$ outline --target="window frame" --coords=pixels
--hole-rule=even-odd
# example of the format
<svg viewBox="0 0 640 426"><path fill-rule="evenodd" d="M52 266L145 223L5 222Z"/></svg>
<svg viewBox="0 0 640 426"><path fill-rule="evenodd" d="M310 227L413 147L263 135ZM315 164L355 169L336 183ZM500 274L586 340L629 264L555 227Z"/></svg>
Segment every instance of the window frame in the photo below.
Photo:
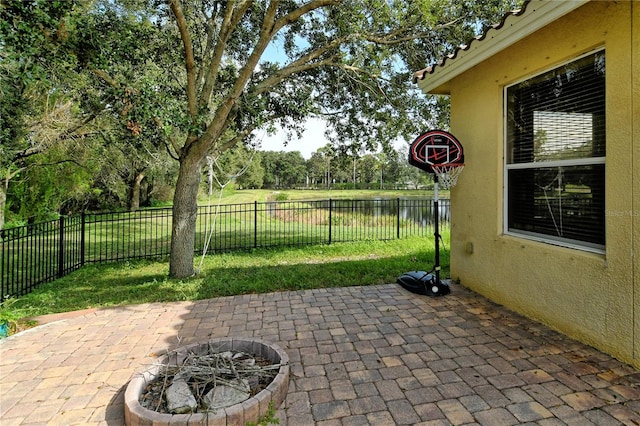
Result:
<svg viewBox="0 0 640 426"><path fill-rule="evenodd" d="M594 157L520 163L508 163L509 154L508 150L509 146L508 141L509 136L508 121L508 89L521 83L535 78L541 75L594 54L603 53L606 61L606 48L602 46L585 53L555 64L503 86L503 175L503 235L579 250L599 254L606 254L606 237L605 244L599 244L528 231L509 228L509 171L514 170L551 168L581 166L604 165L605 182L604 193L605 210L601 213L605 229L606 236L606 144L605 148L605 156ZM605 112L607 98L605 89ZM606 69L605 71L605 86L606 84ZM606 123L605 125L605 138L606 136Z"/></svg>

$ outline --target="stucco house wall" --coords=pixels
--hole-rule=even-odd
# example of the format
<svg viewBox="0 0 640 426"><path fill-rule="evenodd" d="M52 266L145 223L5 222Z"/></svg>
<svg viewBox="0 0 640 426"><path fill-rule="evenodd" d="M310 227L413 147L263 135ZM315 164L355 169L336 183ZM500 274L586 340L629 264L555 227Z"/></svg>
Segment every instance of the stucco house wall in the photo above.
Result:
<svg viewBox="0 0 640 426"><path fill-rule="evenodd" d="M596 347L630 364L640 368L640 189L640 2L624 1L610 2L590 1L430 91L451 95L451 132L464 144L466 167L452 193L451 276L462 284L501 304L549 325L566 334ZM548 70L598 48L604 48L606 56L606 217L605 221L606 245L604 254L539 242L505 234L504 229L504 90L506 86ZM456 67L454 58L437 72L446 73L448 67ZM512 17L509 25L517 26L519 17Z"/></svg>

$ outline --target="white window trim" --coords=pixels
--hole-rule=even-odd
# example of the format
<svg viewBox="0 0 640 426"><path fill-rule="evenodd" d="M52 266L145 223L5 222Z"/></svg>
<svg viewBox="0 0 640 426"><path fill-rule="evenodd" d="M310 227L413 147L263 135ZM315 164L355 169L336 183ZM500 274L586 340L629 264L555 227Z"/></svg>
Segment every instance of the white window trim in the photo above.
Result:
<svg viewBox="0 0 640 426"><path fill-rule="evenodd" d="M563 160L543 161L528 163L520 163L506 164L506 158L505 161L506 170L523 169L529 169L545 167L553 167L590 165L599 164L605 164L606 157L588 157L590 158L571 159Z"/></svg>
<svg viewBox="0 0 640 426"><path fill-rule="evenodd" d="M596 53L605 51L604 46L598 48L560 63L555 64L535 73L526 76L503 87L503 182L503 215L502 226L504 235L527 240L598 254L606 254L606 246L585 242L580 242L547 235L518 230L514 231L509 229L508 214L509 199L508 194L509 184L508 180L509 170L567 166L605 164L606 157L598 157L526 163L518 163L508 164L507 139L508 135L507 122L508 114L507 107L508 103L507 94L508 88L562 66Z"/></svg>

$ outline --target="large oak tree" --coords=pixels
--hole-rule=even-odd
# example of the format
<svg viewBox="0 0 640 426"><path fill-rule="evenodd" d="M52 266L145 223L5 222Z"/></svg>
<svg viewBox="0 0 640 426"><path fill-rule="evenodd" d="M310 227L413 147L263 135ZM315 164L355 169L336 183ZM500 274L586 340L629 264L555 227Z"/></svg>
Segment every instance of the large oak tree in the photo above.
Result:
<svg viewBox="0 0 640 426"><path fill-rule="evenodd" d="M327 137L335 147L359 153L403 138L410 141L415 134L446 119L447 103L421 96L411 82L412 72L425 67L481 29L481 25L513 6L516 0L411 0L82 0L83 12L68 20L68 40L64 44L78 70L94 78L100 93L99 106L113 110L133 136L152 136L145 140L166 147L179 164L173 207L170 276L187 277L195 273L193 264L198 192L207 156L219 157L238 144L252 145L255 130L281 128L292 134L302 132L307 118L320 117L327 122ZM141 144L138 151L147 149L147 143Z"/></svg>
<svg viewBox="0 0 640 426"><path fill-rule="evenodd" d="M408 139L431 120L434 103L422 99L410 86L410 71L422 68L476 30L484 17L493 17L506 2L486 2L355 0L186 1L169 0L170 16L181 38L186 79L185 90L187 112L193 124L182 141L173 145L180 164L174 199L170 276L185 277L194 274L193 257L198 192L204 158L212 151L223 151L248 138L255 129L276 125L292 131L301 131L301 125L308 116L323 116L329 124L328 137L336 141L370 147L404 137Z"/></svg>

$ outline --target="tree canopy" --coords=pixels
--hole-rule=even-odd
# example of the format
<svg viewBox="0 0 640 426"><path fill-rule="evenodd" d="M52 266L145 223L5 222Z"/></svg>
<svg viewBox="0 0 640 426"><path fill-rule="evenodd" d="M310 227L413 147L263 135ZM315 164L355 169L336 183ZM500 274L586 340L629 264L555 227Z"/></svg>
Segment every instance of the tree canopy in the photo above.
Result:
<svg viewBox="0 0 640 426"><path fill-rule="evenodd" d="M194 274L193 257L197 196L207 157L223 158L226 152L239 145L251 147L255 130L273 131L279 127L293 135L303 131L305 119L318 116L327 122L327 138L338 151L357 153L389 146L397 139L410 140L425 128L446 126L448 103L442 99L424 97L411 82L412 73L437 60L455 45L462 43L517 2L508 0L465 1L437 0L262 0L78 0L74 2L39 0L7 0L7 9L3 9L2 56L10 59L2 69L6 73L54 58L65 58L55 67L45 70L41 80L49 83L66 70L86 86L86 91L59 91L77 102L79 117L107 120L111 136L103 138L107 146L122 144L126 157L133 160L137 153L156 155L162 150L178 161L179 169L175 185L170 275L183 278ZM6 85L2 87L18 102L1 106L16 117L16 127L4 135L21 149L29 143L24 84ZM32 46L23 59L15 44L21 42L8 34L17 28L25 28L26 46ZM51 51L38 51L38 36ZM144 157L135 164L146 165Z"/></svg>

